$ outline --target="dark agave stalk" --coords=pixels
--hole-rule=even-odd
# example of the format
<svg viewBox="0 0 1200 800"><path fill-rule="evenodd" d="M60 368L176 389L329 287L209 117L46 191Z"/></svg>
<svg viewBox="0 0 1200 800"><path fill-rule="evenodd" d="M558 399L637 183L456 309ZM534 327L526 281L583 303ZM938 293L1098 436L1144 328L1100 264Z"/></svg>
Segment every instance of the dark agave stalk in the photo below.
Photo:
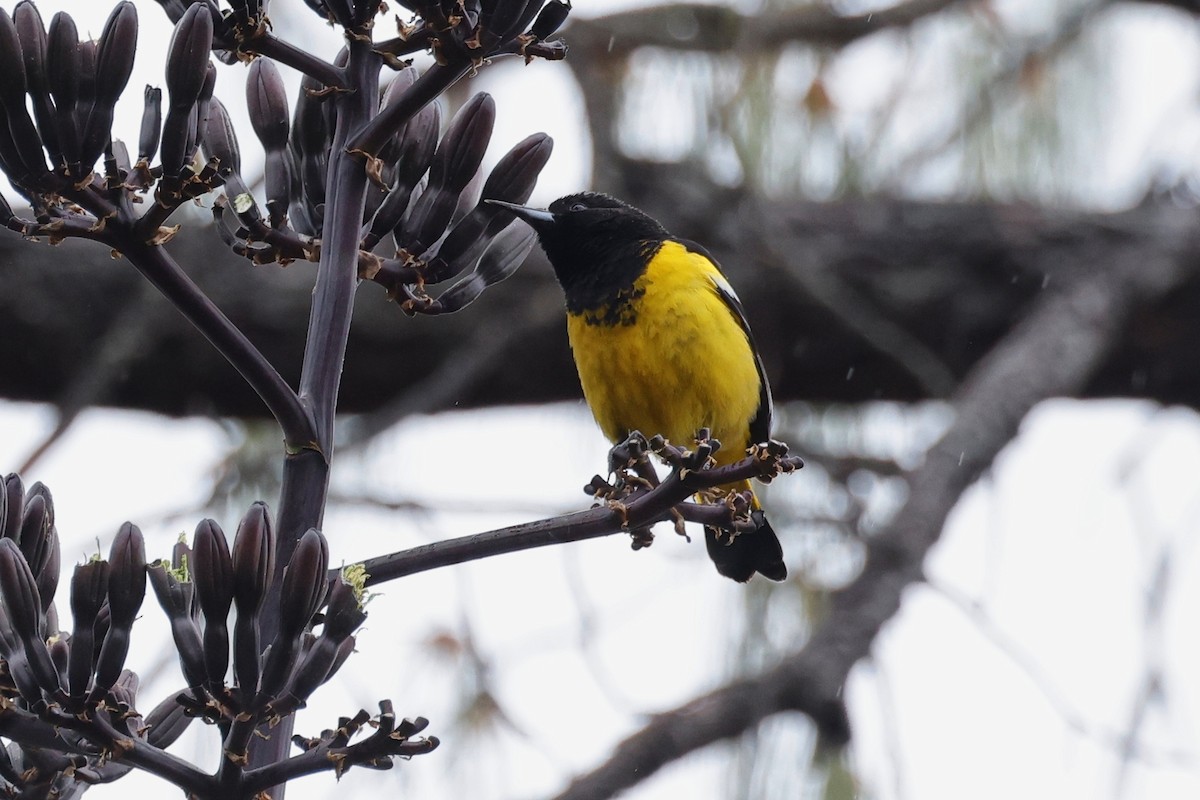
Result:
<svg viewBox="0 0 1200 800"><path fill-rule="evenodd" d="M290 737L292 714L345 663L363 619L361 588L328 571L328 545L320 531L333 444L333 417L355 290L365 278L380 284L409 314L459 311L516 268L532 245L532 236L489 199L524 203L550 154L551 140L540 133L515 146L486 177L480 171L496 114L492 98L477 94L441 132L438 97L455 82L501 56L563 58L565 45L551 38L570 6L560 0L405 0L411 16L390 39L374 34L379 0L305 0L309 8L344 31L347 46L332 60L275 37L265 0L159 0L173 24L163 87L147 86L134 149L113 132L115 106L130 80L138 39L138 11L130 0L117 3L96 42L84 40L69 13L55 13L47 26L32 0L21 0L11 13L0 13L0 168L31 208L22 216L0 200L0 224L31 240L92 239L122 256L166 296L240 372L278 421L285 441L283 491L276 521L261 503L247 511L231 544L215 521L205 520L169 560L147 565L143 536L134 524L120 527L108 556L76 566L70 582L71 631L60 631L54 604L61 559L49 491L6 478L0 513L0 731L14 745L0 759L0 777L11 794L71 795L137 767L160 775L197 797L250 796L312 771L365 764L377 767L436 747L437 739L417 737L426 721L397 721L385 700L375 718L363 711L316 738ZM231 251L255 265L316 262L314 297L300 384L292 386L189 278L164 247L180 228L170 220L180 205L212 193L215 231ZM148 584L167 616L182 675L183 690L144 715L138 710L137 677L124 666ZM265 154L263 205L243 173L239 138L215 89L215 60L227 64L247 63L246 93L255 137ZM193 718L218 729L226 757L210 775L164 750ZM305 75L301 93L290 105L275 63L290 65ZM434 64L420 71L404 59L425 50ZM427 288L465 275L435 300ZM380 72L396 72L381 94Z"/></svg>
<svg viewBox="0 0 1200 800"><path fill-rule="evenodd" d="M0 790L10 796L74 796L90 785L114 781L136 767L161 776L198 798L248 797L297 775L362 765L379 768L397 756L408 757L435 749L438 739L416 736L427 725L423 719L396 722L385 700L379 718L360 711L356 724L296 742L298 753L258 767L247 763L247 742L258 726L271 726L304 705L313 692L332 677L353 649L355 632L365 620L361 586L328 574L328 542L315 528L303 535L279 587L290 599L278 630L266 648L259 610L272 573L271 520L265 505L255 503L243 518L232 549L215 521L201 521L190 546L180 543L170 559L147 564L142 532L130 522L120 527L107 558L97 556L75 567L70 585L71 631L59 630L54 603L59 565L52 496L40 483L26 490L16 474L3 479L0 511L0 732L12 744L0 749ZM125 666L135 626L149 584L168 619L184 682L183 690L142 713L138 693L139 677ZM216 773L208 773L166 751L195 719L215 727L227 756ZM380 727L368 736L353 736L369 721ZM225 623L231 604L234 608L233 634ZM236 652L232 676L227 670L231 648Z"/></svg>

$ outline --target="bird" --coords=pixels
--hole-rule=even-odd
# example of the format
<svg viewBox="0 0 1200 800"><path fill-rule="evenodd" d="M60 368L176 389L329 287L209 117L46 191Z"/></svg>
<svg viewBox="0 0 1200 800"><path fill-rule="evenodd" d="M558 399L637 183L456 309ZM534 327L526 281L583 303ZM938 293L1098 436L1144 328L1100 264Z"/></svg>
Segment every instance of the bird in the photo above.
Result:
<svg viewBox="0 0 1200 800"><path fill-rule="evenodd" d="M751 445L768 441L773 408L770 387L741 304L715 259L700 245L671 235L659 222L633 206L605 194L584 191L558 198L546 210L494 200L533 228L564 293L569 341L587 405L605 436L616 445L634 431L679 443L691 441L702 428L724 445L714 454L718 466L740 460ZM787 578L781 545L748 481L720 488L721 495L750 490L753 528L737 534L706 526L706 548L720 575L745 583L757 572L776 582Z"/></svg>

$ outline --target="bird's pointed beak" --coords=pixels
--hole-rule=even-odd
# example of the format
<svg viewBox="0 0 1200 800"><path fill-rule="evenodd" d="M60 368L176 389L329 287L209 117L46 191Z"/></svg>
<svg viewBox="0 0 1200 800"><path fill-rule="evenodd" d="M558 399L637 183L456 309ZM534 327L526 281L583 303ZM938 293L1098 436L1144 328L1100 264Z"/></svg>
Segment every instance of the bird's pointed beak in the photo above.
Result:
<svg viewBox="0 0 1200 800"><path fill-rule="evenodd" d="M554 215L549 211L493 199L487 199L488 203L505 208L539 232L554 224Z"/></svg>

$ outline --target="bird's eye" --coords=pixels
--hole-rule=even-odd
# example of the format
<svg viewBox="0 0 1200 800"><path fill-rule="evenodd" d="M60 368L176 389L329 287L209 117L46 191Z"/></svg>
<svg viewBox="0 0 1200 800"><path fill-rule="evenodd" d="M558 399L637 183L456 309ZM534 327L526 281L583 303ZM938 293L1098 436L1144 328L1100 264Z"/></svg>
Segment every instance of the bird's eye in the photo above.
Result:
<svg viewBox="0 0 1200 800"><path fill-rule="evenodd" d="M571 205L569 210L572 212L575 212L587 210L588 206L583 203L576 203Z"/></svg>

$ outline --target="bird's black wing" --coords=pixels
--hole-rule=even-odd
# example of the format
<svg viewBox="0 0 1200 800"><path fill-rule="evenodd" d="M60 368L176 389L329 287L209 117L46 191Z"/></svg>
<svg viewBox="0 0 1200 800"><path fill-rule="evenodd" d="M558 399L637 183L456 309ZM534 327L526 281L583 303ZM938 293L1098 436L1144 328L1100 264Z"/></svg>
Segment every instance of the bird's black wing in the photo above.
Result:
<svg viewBox="0 0 1200 800"><path fill-rule="evenodd" d="M719 264L704 247L692 241L679 239L679 243L691 252L701 255L710 261L717 269L720 279L714 281L714 287L717 293L726 304L744 332L752 350L760 383L760 398L757 410L749 425L751 444L763 443L769 439L773 412L773 401L769 384L762 360L740 300L730 284L725 280Z"/></svg>

